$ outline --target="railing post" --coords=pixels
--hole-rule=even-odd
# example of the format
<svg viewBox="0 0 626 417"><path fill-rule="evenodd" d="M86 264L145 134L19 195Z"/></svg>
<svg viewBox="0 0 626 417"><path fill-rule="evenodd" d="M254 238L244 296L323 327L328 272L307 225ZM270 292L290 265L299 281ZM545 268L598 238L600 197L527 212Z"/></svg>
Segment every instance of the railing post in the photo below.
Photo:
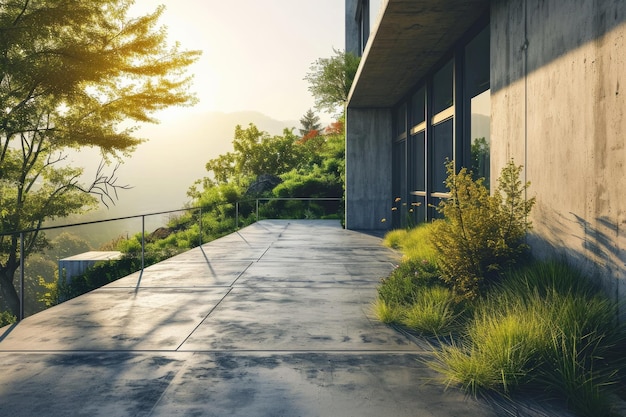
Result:
<svg viewBox="0 0 626 417"><path fill-rule="evenodd" d="M18 320L21 321L24 317L24 301L25 297L24 278L25 263L24 250L24 234L22 231L20 234L20 299L19 316Z"/></svg>
<svg viewBox="0 0 626 417"><path fill-rule="evenodd" d="M238 227L239 215L239 201L237 201L236 204L236 226L235 228L236 230L240 228Z"/></svg>
<svg viewBox="0 0 626 417"><path fill-rule="evenodd" d="M202 208L200 205L199 212L199 245L202 246Z"/></svg>
<svg viewBox="0 0 626 417"><path fill-rule="evenodd" d="M256 199L256 222L260 221L259 220L259 199Z"/></svg>
<svg viewBox="0 0 626 417"><path fill-rule="evenodd" d="M145 248L145 215L142 215L142 243L141 262L141 270L143 273L144 268Z"/></svg>

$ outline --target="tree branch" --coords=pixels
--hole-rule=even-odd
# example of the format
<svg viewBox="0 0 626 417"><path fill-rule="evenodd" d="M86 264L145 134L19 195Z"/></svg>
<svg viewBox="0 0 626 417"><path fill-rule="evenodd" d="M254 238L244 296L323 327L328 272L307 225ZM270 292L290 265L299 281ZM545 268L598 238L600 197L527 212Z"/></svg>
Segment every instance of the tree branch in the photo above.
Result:
<svg viewBox="0 0 626 417"><path fill-rule="evenodd" d="M109 176L105 175L103 171L105 164L103 159L99 165L95 178L91 185L86 189L84 189L75 184L73 185L77 188L85 192L99 196L102 203L109 209L109 203L115 205L115 201L119 199L118 194L118 190L124 189L124 190L133 188L129 185L117 185L116 183L118 179L116 176L116 172L121 163L119 161Z"/></svg>

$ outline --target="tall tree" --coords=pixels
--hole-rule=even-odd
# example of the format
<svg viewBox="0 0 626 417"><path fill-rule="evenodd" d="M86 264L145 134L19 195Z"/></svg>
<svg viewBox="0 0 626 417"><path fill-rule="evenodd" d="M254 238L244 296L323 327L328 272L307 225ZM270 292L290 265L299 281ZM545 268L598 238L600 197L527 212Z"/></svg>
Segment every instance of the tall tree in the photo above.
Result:
<svg viewBox="0 0 626 417"><path fill-rule="evenodd" d="M308 90L311 92L315 100L315 106L318 111L326 110L333 114L337 113L338 108L341 107L340 115L342 114L355 76L360 62L360 58L354 54L334 49L334 56L327 58L321 58L314 62L310 68L310 72L304 78L309 84Z"/></svg>
<svg viewBox="0 0 626 417"><path fill-rule="evenodd" d="M0 151L0 311L8 310L17 315L19 302L14 284L15 273L20 266L20 245L14 231L31 229L35 231L25 235L24 258L46 246L45 236L38 230L44 221L82 212L97 203L96 194L104 201L116 192L115 176L104 175L101 170L94 181L87 185L80 184L81 168L67 166L65 151L72 148L98 147L105 159L118 158L131 152L142 140L134 136L133 122L156 122L152 113L170 106L192 104L195 99L188 89L190 81L184 69L198 58L199 51L181 51L179 45L168 46L164 29L157 26L163 7L150 14L136 18L127 16L133 0L5 0L0 5Z"/></svg>
<svg viewBox="0 0 626 417"><path fill-rule="evenodd" d="M267 132L261 131L251 122L247 128L237 125L234 133L233 146L234 150L209 161L206 165L206 169L213 174L213 181L205 181L205 186L210 186L216 184L234 182L238 184L247 183L261 174L281 175L297 166L302 162L303 154L303 149L297 142L297 138L290 129L284 129L283 135L270 136Z"/></svg>
<svg viewBox="0 0 626 417"><path fill-rule="evenodd" d="M313 131L319 131L321 127L319 115L318 117L310 108L303 116L300 120L300 123L302 127L299 131L301 136L304 136Z"/></svg>

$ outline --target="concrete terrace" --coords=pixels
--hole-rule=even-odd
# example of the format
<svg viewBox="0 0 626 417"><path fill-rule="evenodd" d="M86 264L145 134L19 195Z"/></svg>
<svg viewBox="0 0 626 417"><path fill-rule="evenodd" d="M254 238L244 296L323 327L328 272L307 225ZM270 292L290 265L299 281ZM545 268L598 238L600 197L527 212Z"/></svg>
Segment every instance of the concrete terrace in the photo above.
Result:
<svg viewBox="0 0 626 417"><path fill-rule="evenodd" d="M121 279L109 285L28 318L16 325L0 329L0 416L473 416L511 415L504 409L471 399L453 389L445 390L432 379L437 376L420 361L430 354L408 338L373 319L370 310L378 281L390 272L399 255L381 246L379 237L342 229L337 221L291 221L272 220L263 221Z"/></svg>

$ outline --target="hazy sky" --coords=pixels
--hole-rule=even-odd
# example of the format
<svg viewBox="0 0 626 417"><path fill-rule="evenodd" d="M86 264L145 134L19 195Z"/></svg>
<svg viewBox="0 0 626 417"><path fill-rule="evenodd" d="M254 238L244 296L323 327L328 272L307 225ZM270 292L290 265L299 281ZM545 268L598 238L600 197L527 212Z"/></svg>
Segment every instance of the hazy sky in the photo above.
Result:
<svg viewBox="0 0 626 417"><path fill-rule="evenodd" d="M215 111L230 112L246 110L258 111L278 120L298 120L314 103L303 79L312 63L319 58L332 56L334 48L344 50L344 0L137 0L130 14L135 15L148 13L161 4L167 6L161 21L167 27L170 41L179 41L184 49L198 49L204 51L200 61L192 68L195 78L193 89L198 93L201 102L193 109L183 109L183 111ZM172 117L171 113L164 118Z"/></svg>

